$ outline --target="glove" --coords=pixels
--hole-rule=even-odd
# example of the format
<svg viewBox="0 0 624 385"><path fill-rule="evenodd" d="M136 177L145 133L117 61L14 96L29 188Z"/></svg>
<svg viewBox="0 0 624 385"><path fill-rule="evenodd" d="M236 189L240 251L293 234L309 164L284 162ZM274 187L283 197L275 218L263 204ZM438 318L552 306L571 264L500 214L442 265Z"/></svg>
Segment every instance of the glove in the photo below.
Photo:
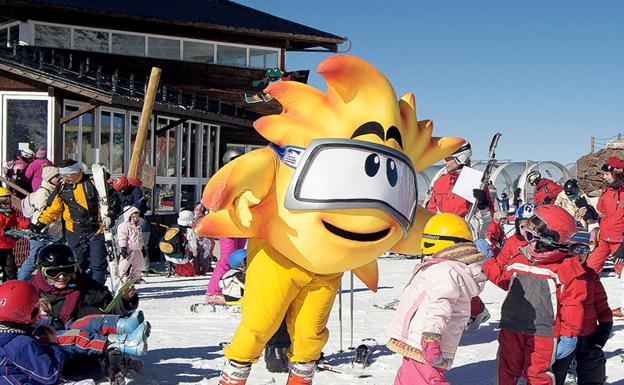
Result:
<svg viewBox="0 0 624 385"><path fill-rule="evenodd" d="M442 364L444 360L442 356L440 345L441 338L440 334L434 333L429 333L425 332L422 336L421 341L423 356L429 365L438 366Z"/></svg>
<svg viewBox="0 0 624 385"><path fill-rule="evenodd" d="M616 251L613 255L613 263L616 265L624 263L624 242L622 242Z"/></svg>
<svg viewBox="0 0 624 385"><path fill-rule="evenodd" d="M473 196L476 200L475 203L480 211L488 208L488 205L487 196L484 190L478 189L473 189Z"/></svg>
<svg viewBox="0 0 624 385"><path fill-rule="evenodd" d="M490 258L494 255L490 247L490 246L485 239L478 239L474 241L474 242L480 252L485 255L487 260L488 259Z"/></svg>
<svg viewBox="0 0 624 385"><path fill-rule="evenodd" d="M577 341L577 337L561 336L556 347L556 359L561 359L566 357L573 353L576 347Z"/></svg>
<svg viewBox="0 0 624 385"><path fill-rule="evenodd" d="M122 247L120 251L121 251L121 257L125 259L129 254L128 251L127 247Z"/></svg>
<svg viewBox="0 0 624 385"><path fill-rule="evenodd" d="M107 217L103 217L105 218L102 218L102 225L106 228L110 228L112 224L112 222L111 218Z"/></svg>
<svg viewBox="0 0 624 385"><path fill-rule="evenodd" d="M603 348L610 336L612 329L613 325L612 321L607 323L600 323L595 333L591 335L590 340L591 344L599 347Z"/></svg>
<svg viewBox="0 0 624 385"><path fill-rule="evenodd" d="M28 226L28 229L34 233L42 233L40 232L44 229L46 225L42 223L38 222L34 223L31 222Z"/></svg>

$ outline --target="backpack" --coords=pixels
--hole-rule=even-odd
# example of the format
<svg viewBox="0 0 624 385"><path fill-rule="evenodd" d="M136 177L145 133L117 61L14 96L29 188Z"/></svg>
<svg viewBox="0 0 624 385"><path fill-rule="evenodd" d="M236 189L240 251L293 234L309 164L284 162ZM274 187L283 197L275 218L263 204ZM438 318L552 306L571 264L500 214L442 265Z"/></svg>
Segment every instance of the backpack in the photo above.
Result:
<svg viewBox="0 0 624 385"><path fill-rule="evenodd" d="M173 263L188 263L188 258L185 250L186 248L186 242L184 238L184 233L187 227L170 227L164 234L159 243L159 249L165 255L165 259Z"/></svg>

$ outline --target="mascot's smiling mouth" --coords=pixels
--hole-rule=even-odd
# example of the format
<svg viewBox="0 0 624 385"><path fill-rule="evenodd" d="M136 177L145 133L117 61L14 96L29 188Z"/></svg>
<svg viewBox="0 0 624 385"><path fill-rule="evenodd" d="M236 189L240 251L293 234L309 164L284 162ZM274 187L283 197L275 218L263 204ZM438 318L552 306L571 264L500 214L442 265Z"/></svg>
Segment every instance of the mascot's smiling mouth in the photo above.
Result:
<svg viewBox="0 0 624 385"><path fill-rule="evenodd" d="M363 242L370 242L379 240L385 237L390 232L390 228L385 229L377 232L371 233L358 233L350 232L346 230L339 228L323 220L323 224L328 231L340 237L351 240Z"/></svg>

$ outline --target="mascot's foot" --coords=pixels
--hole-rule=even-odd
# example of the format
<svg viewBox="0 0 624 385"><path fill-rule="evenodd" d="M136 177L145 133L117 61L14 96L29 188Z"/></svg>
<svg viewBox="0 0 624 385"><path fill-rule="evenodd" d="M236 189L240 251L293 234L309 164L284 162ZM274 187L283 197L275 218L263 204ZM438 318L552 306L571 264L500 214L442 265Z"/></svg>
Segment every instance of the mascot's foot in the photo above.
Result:
<svg viewBox="0 0 624 385"><path fill-rule="evenodd" d="M316 369L317 362L315 360L314 362L298 363L292 363L289 374L288 381L286 385L312 385L313 379Z"/></svg>
<svg viewBox="0 0 624 385"><path fill-rule="evenodd" d="M219 385L245 385L249 376L251 369L251 363L245 362L238 362L227 359L223 368L220 379Z"/></svg>

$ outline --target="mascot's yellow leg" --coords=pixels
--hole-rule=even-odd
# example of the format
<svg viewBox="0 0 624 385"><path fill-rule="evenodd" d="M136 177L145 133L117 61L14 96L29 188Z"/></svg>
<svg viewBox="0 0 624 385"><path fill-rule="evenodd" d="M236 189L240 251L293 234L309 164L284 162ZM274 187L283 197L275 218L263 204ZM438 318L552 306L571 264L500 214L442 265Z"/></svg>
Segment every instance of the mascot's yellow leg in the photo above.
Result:
<svg viewBox="0 0 624 385"><path fill-rule="evenodd" d="M230 344L224 351L227 358L241 362L256 362L267 342L278 329L288 310L289 315L287 321L292 343L289 353L290 360L297 362L305 362L318 359L328 337L328 332L325 327L342 274L322 275L313 274L296 265L262 241L254 239L248 247L248 265L242 307L242 317L241 322Z"/></svg>

